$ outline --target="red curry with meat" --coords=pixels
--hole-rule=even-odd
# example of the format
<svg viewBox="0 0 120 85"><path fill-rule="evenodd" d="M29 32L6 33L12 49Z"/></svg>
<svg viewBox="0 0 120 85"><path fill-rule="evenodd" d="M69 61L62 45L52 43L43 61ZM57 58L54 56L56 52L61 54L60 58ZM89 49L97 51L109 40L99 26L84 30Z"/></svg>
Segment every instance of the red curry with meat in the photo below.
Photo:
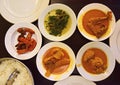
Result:
<svg viewBox="0 0 120 85"><path fill-rule="evenodd" d="M105 72L105 71L107 68L107 57L105 53L100 49L96 48L91 48L87 50L86 50L82 57L82 65L87 72L94 74L99 74Z"/></svg>
<svg viewBox="0 0 120 85"><path fill-rule="evenodd" d="M107 14L100 10L94 9L92 10L91 10L85 13L85 15L83 17L82 23L84 28L86 31L88 33L97 37L98 38L102 37L106 32L109 28L110 21L112 17L112 12L110 11L107 12Z"/></svg>

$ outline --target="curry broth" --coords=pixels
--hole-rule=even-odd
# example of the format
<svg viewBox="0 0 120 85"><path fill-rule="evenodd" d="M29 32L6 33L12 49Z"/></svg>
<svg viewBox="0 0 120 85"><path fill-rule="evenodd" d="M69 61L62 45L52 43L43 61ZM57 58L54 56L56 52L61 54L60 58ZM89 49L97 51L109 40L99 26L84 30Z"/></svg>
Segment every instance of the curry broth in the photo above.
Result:
<svg viewBox="0 0 120 85"><path fill-rule="evenodd" d="M50 30L48 26L47 25L48 23L46 22L49 22L49 16L56 16L56 15L55 11L59 9L55 9L53 10L52 10L49 12L48 13L45 17L44 21L44 25L47 32L50 33ZM69 15L68 21L66 25L62 31L61 35L62 35L68 32L71 27L72 20L70 15L65 11L61 9L59 10L61 10L65 12L65 13Z"/></svg>
<svg viewBox="0 0 120 85"><path fill-rule="evenodd" d="M89 24L89 20L90 18L101 17L106 17L106 14L100 10L94 9L92 10L91 10L85 13L85 15L83 17L82 23L84 28L86 31L88 33L92 35L94 35L90 29L89 28L87 24L88 22ZM104 20L103 22L104 24L107 28L108 30L109 22L108 20Z"/></svg>
<svg viewBox="0 0 120 85"><path fill-rule="evenodd" d="M53 47L49 49L48 49L43 56L43 65L47 72L49 71L47 70L51 70L50 74L60 74L66 71L68 68L70 64L70 57L68 53L66 52L67 51L59 47ZM60 59L56 59L53 57L56 52L58 51L56 50L61 50L62 54L63 53ZM51 61L49 64L49 67L46 63L48 62ZM49 75L45 75L48 76L49 78ZM59 65L54 65L57 64ZM50 60L47 60L48 59ZM66 63L67 62L69 63Z"/></svg>
<svg viewBox="0 0 120 85"><path fill-rule="evenodd" d="M83 54L82 59L82 65L85 69L87 72L94 74L98 74L102 73L106 70L107 66L107 57L105 53L100 49L96 48L92 48L87 50L92 50L94 52L94 56L91 58L94 59L96 57L100 57L98 58L102 59L103 64L103 68L102 69L104 70L97 72L96 69L97 71L96 67L93 66L90 62L91 61L87 61L87 62L83 60L85 56L85 54L87 51ZM98 67L98 69L99 69L99 68Z"/></svg>

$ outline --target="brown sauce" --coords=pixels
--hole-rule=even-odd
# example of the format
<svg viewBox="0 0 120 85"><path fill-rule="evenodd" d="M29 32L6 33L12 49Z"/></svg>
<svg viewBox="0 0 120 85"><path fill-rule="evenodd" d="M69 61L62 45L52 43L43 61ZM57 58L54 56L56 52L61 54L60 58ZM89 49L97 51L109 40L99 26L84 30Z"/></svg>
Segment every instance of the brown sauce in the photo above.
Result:
<svg viewBox="0 0 120 85"><path fill-rule="evenodd" d="M70 58L67 52L65 52L67 51L63 49L58 47L54 47L49 49L45 52L43 59L43 64L46 70L45 76L46 75L48 77L52 74L60 74L66 71L69 66L70 62Z"/></svg>
<svg viewBox="0 0 120 85"><path fill-rule="evenodd" d="M107 57L105 53L100 49L96 48L93 48L86 50L87 51L83 54L82 59L82 64L85 70L90 73L95 74L99 74L105 72L105 71L107 67Z"/></svg>
<svg viewBox="0 0 120 85"><path fill-rule="evenodd" d="M85 13L85 15L83 17L82 23L84 28L86 32L92 35L95 35L91 30L89 26L88 25L90 19L93 18L94 18L98 17L96 18L100 17L101 18L102 17L107 17L107 14L106 14L100 10L94 9L92 10L91 10ZM109 24L109 20L106 18L106 20L104 20L103 19L102 24L105 25L106 29L105 32L108 28ZM97 25L96 27L98 27ZM95 27L95 26L94 25L94 27Z"/></svg>

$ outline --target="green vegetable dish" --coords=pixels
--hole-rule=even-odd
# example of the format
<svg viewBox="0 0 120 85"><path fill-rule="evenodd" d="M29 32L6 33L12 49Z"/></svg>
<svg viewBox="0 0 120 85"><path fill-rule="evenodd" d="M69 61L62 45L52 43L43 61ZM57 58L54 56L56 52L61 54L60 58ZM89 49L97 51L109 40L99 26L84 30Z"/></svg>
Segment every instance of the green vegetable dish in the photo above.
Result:
<svg viewBox="0 0 120 85"><path fill-rule="evenodd" d="M64 11L60 9L55 9L57 10L53 10L48 13L45 18L44 23L45 27L49 34L56 36L60 36L68 31L70 27L71 23L70 16Z"/></svg>

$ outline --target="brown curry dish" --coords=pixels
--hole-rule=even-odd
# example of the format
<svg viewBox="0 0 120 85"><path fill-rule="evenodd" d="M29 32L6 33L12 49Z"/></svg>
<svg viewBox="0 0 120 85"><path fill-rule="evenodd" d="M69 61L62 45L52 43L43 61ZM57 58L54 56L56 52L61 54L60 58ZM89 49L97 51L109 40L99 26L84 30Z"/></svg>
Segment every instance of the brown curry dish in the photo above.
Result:
<svg viewBox="0 0 120 85"><path fill-rule="evenodd" d="M82 58L82 65L87 72L94 74L99 74L104 73L108 66L107 63L107 57L105 53L100 49L96 48L89 48L91 49L87 49L83 55Z"/></svg>
<svg viewBox="0 0 120 85"><path fill-rule="evenodd" d="M43 56L43 62L42 60L43 64L43 65L46 70L45 76L49 77L51 74L60 74L66 71L69 66L70 62L70 58L69 55L65 49L58 47L53 47L49 49L48 49Z"/></svg>
<svg viewBox="0 0 120 85"><path fill-rule="evenodd" d="M84 28L86 32L97 37L98 38L102 37L106 32L109 28L110 21L112 17L112 12L110 11L107 12L107 14L102 11L97 9L92 9L94 10L91 10L85 13L83 17L82 23Z"/></svg>

